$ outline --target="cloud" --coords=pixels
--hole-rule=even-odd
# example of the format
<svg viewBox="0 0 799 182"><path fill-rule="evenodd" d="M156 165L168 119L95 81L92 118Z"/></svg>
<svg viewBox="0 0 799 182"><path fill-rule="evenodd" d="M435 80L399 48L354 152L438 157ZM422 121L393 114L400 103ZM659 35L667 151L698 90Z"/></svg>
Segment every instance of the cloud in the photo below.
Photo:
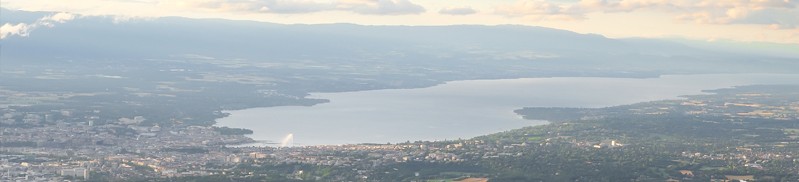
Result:
<svg viewBox="0 0 799 182"><path fill-rule="evenodd" d="M284 14L305 13L324 11L335 9L336 5L332 3L324 2L309 1L283 0L274 0L272 1L265 1L265 4L261 6L258 10L264 12Z"/></svg>
<svg viewBox="0 0 799 182"><path fill-rule="evenodd" d="M14 35L23 36L28 36L30 31L30 30L34 28L30 25L23 23L21 23L14 25L7 23L1 26L0 27L0 39L6 39L4 38Z"/></svg>
<svg viewBox="0 0 799 182"><path fill-rule="evenodd" d="M418 14L426 11L426 9L420 5L412 3L408 0L350 0L348 1L343 1L338 3L338 10L347 10L352 11L356 13L363 14L386 15Z"/></svg>
<svg viewBox="0 0 799 182"><path fill-rule="evenodd" d="M495 13L510 17L531 17L535 19L583 19L589 13L627 13L637 11L646 11L663 12L671 14L678 20L703 24L747 24L764 25L779 28L794 28L799 26L799 0L581 0L575 3L556 3L544 0L519 0L512 4L502 5L495 7Z"/></svg>
<svg viewBox="0 0 799 182"><path fill-rule="evenodd" d="M584 12L575 11L576 5L554 3L543 0L520 0L512 4L502 5L494 7L495 13L501 15L509 17L521 17L538 20L575 20L584 19Z"/></svg>
<svg viewBox="0 0 799 182"><path fill-rule="evenodd" d="M469 15L477 13L478 12L470 7L461 7L459 8L445 8L440 10L439 12L440 14L453 15Z"/></svg>
<svg viewBox="0 0 799 182"><path fill-rule="evenodd" d="M729 23L738 24L756 24L767 25L773 29L794 29L799 27L799 11L794 10L792 11L785 9L774 9L776 10L764 11L757 11L749 12L746 16L734 19Z"/></svg>
<svg viewBox="0 0 799 182"><path fill-rule="evenodd" d="M207 11L226 12L261 13L288 14L310 13L328 11L346 11L359 14L376 15L393 15L416 14L425 12L425 8L408 0L346 0L330 1L308 0L197 0L193 1L168 1L158 3L163 6L171 6L189 10L194 10L198 9Z"/></svg>
<svg viewBox="0 0 799 182"><path fill-rule="evenodd" d="M51 16L48 16L41 19L40 21L47 22L66 23L64 22L72 20L77 17L73 14L67 13L65 13L61 12L63 13L58 13Z"/></svg>
<svg viewBox="0 0 799 182"><path fill-rule="evenodd" d="M4 39L11 36L20 36L25 37L29 36L32 31L40 27L46 27L50 28L54 27L58 23L64 23L71 20L75 19L77 17L73 14L67 13L58 13L53 15L44 17L40 19L33 23L23 23L13 24L7 23L0 26L0 39Z"/></svg>
<svg viewBox="0 0 799 182"><path fill-rule="evenodd" d="M229 12L253 12L272 13L285 14L306 13L330 10L335 8L335 4L326 2L322 2L302 0L270 0L252 1L230 0L198 0L196 1L166 1L165 4L173 4L185 9L196 9L208 11Z"/></svg>
<svg viewBox="0 0 799 182"><path fill-rule="evenodd" d="M576 6L588 12L594 11L611 12L628 12L644 10L651 10L677 14L675 18L679 20L693 22L703 24L745 24L768 25L772 27L784 27L791 28L799 25L799 11L797 8L799 1L795 0L726 0L722 1L714 0L619 0L615 1L605 0L583 0Z"/></svg>

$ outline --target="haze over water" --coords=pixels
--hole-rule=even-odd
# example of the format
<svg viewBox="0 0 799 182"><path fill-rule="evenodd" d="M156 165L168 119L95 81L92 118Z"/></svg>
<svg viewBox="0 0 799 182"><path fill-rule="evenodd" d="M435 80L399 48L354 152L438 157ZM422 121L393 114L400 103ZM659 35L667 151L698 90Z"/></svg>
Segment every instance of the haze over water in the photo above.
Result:
<svg viewBox="0 0 799 182"><path fill-rule="evenodd" d="M677 99L682 95L702 94L702 90L725 88L735 86L758 84L799 84L799 75L759 74L717 74L715 75L670 75L650 79L618 78L568 77L560 78L535 78L455 81L427 88L378 90L336 93L312 93L311 98L330 99L329 103L312 106L286 106L227 111L231 116L217 120L217 125L222 126L253 129L254 133L251 137L257 140L279 141L291 133L295 145L308 145L400 142L422 140L437 140L467 138L529 126L545 124L545 121L532 121L522 119L512 111L525 107L604 107L667 99Z"/></svg>

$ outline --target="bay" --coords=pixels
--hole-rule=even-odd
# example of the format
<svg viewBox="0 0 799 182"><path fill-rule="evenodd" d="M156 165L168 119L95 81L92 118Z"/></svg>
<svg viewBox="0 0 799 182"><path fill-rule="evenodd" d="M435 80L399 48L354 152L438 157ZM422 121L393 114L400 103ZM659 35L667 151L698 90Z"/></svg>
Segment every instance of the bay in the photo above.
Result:
<svg viewBox="0 0 799 182"><path fill-rule="evenodd" d="M222 126L251 129L255 133L249 136L257 140L278 143L290 134L294 135L292 146L311 145L328 145L366 143L392 143L422 140L431 141L467 138L529 126L546 124L546 121L524 120L512 111L525 107L605 107L668 99L678 99L682 95L703 94L702 90L725 88L735 86L759 84L799 84L799 75L787 74L710 74L706 75L667 75L656 78L606 78L584 77L536 78L454 81L427 88L376 90L334 93L312 93L309 98L329 99L331 102L312 106L285 106L226 111L230 116L217 120L217 125Z"/></svg>

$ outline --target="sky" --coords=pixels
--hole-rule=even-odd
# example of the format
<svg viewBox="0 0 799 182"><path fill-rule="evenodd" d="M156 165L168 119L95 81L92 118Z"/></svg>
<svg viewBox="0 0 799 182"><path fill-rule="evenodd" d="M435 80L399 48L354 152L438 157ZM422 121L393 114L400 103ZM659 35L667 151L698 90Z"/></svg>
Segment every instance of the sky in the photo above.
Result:
<svg viewBox="0 0 799 182"><path fill-rule="evenodd" d="M52 26L70 19L97 15L112 16L118 21L173 16L196 18L214 18L257 21L290 24L349 23L367 25L457 25L461 24L480 25L512 24L549 27L584 33L600 34L612 38L676 38L708 41L727 40L746 42L762 42L794 44L799 46L799 0L2 0L1 7L14 10L62 12L50 17L49 21L41 21L39 26ZM9 24L3 26L4 35L9 35L26 27Z"/></svg>

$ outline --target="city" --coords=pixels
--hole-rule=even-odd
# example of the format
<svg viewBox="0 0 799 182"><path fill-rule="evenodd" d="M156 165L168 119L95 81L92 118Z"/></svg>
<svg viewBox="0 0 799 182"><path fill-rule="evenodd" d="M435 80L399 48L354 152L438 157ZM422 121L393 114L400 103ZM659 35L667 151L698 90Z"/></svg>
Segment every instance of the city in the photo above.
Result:
<svg viewBox="0 0 799 182"><path fill-rule="evenodd" d="M468 167L482 163L539 158L560 151L574 151L573 155L605 155L609 156L640 155L631 158L642 160L650 157L684 161L666 165L673 171L665 171L667 179L692 179L704 175L716 179L726 179L721 173L738 174L751 172L753 177L758 171L798 177L799 171L797 124L792 122L799 119L799 96L794 87L763 87L766 92L750 92L746 89L759 90L754 86L721 91L710 95L689 96L684 100L666 100L606 108L598 115L583 115L584 120L568 121L553 120L549 125L515 130L469 139L446 141L417 141L393 144L365 144L269 147L228 147L255 142L246 136L246 130L234 130L242 133L230 132L231 128L179 125L167 127L142 125L143 117L122 118L115 122L97 125L90 120L83 122L68 122L49 118L69 118L68 112L18 113L11 109L3 109L3 123L15 123L0 130L2 137L1 160L4 181L36 181L140 179L187 179L191 177L227 176L236 179L327 180L379 180L393 172L414 174L408 180L428 180L447 175L437 174L416 174L424 171L405 171L395 166L412 165L447 165ZM688 124L698 123L716 125L763 121L760 126L769 127L771 122L783 122L778 134L768 129L745 130L734 127L728 131L737 133L727 140L719 139L725 135L703 136L703 132L687 135L694 139L689 140L660 136L662 143L651 143L649 133L643 137L635 137L642 129L621 132L611 124L602 124L606 119L612 121L645 119L652 116L659 117L667 123L670 117ZM470 173L462 172L454 175L453 179L490 179L496 174L481 172ZM696 128L691 130L725 132L724 128ZM600 168L606 165L590 159L586 163ZM649 147L674 153L652 154ZM664 131L679 130L685 127L675 127ZM555 175L565 172L551 169ZM680 171L688 175L671 175ZM646 128L657 130L657 124ZM747 114L752 112L776 114ZM571 164L564 163L557 165L563 167Z"/></svg>

